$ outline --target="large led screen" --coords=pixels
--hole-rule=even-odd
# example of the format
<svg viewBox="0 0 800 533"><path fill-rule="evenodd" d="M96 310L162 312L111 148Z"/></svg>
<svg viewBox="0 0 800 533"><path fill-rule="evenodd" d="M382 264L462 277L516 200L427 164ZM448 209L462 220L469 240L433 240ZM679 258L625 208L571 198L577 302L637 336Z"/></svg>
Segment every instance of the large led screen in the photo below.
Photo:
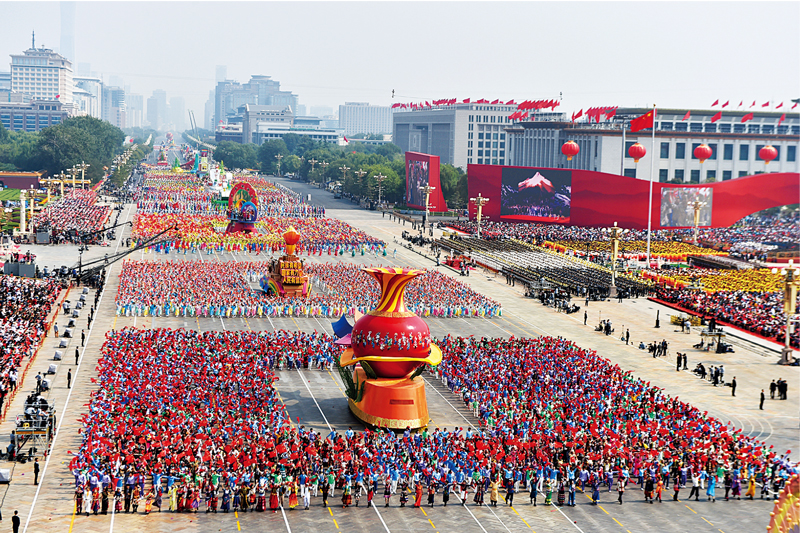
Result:
<svg viewBox="0 0 800 533"><path fill-rule="evenodd" d="M430 176L429 161L408 160L407 167L408 184L406 192L406 203L410 205L419 206L424 206L425 199L419 188L429 185Z"/></svg>
<svg viewBox="0 0 800 533"><path fill-rule="evenodd" d="M571 205L572 174L570 170L548 169L537 169L506 167L502 168L501 217L510 219L549 222L569 222Z"/></svg>
<svg viewBox="0 0 800 533"><path fill-rule="evenodd" d="M712 220L712 211L713 189L709 187L664 187L661 191L660 227L689 227L694 226L694 216L695 202L701 202L699 213L698 226L711 226Z"/></svg>

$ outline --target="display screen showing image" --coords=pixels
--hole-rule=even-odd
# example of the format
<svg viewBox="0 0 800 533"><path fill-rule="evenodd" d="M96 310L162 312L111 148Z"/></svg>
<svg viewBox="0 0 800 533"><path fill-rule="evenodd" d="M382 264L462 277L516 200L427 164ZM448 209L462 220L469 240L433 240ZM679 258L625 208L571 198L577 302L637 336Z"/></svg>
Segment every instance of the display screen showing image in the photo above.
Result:
<svg viewBox="0 0 800 533"><path fill-rule="evenodd" d="M695 202L700 202L698 216L698 226L711 226L712 212L713 189L709 187L670 187L661 189L661 199L660 222L662 227L693 227L695 224L694 220Z"/></svg>
<svg viewBox="0 0 800 533"><path fill-rule="evenodd" d="M570 217L571 199L571 171L565 170L513 168L502 168L501 217L535 221L556 222L568 222Z"/></svg>
<svg viewBox="0 0 800 533"><path fill-rule="evenodd" d="M408 159L407 162L407 174L408 178L407 182L406 201L407 204L421 207L424 207L425 201L422 191L419 190L419 187L423 187L429 184L429 162Z"/></svg>

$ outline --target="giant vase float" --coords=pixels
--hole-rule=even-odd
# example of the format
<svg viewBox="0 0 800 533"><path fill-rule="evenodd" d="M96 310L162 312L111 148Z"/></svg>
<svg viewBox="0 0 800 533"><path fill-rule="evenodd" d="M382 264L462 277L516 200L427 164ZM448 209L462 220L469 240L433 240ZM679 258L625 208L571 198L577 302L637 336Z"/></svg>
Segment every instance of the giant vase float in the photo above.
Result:
<svg viewBox="0 0 800 533"><path fill-rule="evenodd" d="M340 373L347 388L349 406L354 415L367 425L393 429L419 428L427 425L429 419L423 379L418 378L426 365L437 366L442 360L441 349L431 342L429 327L421 318L406 309L404 303L404 291L409 282L424 271L411 269L389 268L364 268L363 270L376 279L381 288L381 297L377 307L357 320L350 334L349 345L339 360Z"/></svg>

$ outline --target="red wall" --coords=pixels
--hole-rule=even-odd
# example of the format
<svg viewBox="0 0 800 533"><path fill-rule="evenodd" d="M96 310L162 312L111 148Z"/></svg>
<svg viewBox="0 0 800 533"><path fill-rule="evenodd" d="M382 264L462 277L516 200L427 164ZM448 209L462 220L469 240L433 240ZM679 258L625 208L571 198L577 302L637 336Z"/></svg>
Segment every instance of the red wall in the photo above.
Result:
<svg viewBox="0 0 800 533"><path fill-rule="evenodd" d="M409 187L409 178L408 165L410 161L428 161L429 179L428 184L436 189L430 193L429 202L431 211L438 212L443 212L448 210L442 191L440 180L440 157L432 155L414 152L405 152L406 164L406 187ZM421 209L425 209L424 204L424 197L419 205L409 203L408 205Z"/></svg>
<svg viewBox="0 0 800 533"><path fill-rule="evenodd" d="M605 173L582 170L572 170L572 197L569 223L578 226L610 226L616 221L622 228L647 229L648 181ZM769 173L709 184L687 185L683 187L710 187L714 190L712 206L712 227L728 227L743 217L764 209L800 202L800 173ZM501 220L500 196L502 172L503 166L470 164L468 168L468 180L469 196L474 197L480 193L491 200L483 207L483 215L495 221ZM673 184L653 183L652 229L661 229L660 222L661 188L666 187L681 187ZM470 202L469 211L470 218L475 219L476 208Z"/></svg>

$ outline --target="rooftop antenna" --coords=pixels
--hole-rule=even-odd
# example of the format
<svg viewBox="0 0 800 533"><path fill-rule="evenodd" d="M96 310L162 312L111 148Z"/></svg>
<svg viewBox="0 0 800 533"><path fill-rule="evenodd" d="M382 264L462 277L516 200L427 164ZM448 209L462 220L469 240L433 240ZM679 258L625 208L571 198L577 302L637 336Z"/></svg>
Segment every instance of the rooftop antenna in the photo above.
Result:
<svg viewBox="0 0 800 533"><path fill-rule="evenodd" d="M32 31L32 49L35 49L35 31Z"/></svg>

